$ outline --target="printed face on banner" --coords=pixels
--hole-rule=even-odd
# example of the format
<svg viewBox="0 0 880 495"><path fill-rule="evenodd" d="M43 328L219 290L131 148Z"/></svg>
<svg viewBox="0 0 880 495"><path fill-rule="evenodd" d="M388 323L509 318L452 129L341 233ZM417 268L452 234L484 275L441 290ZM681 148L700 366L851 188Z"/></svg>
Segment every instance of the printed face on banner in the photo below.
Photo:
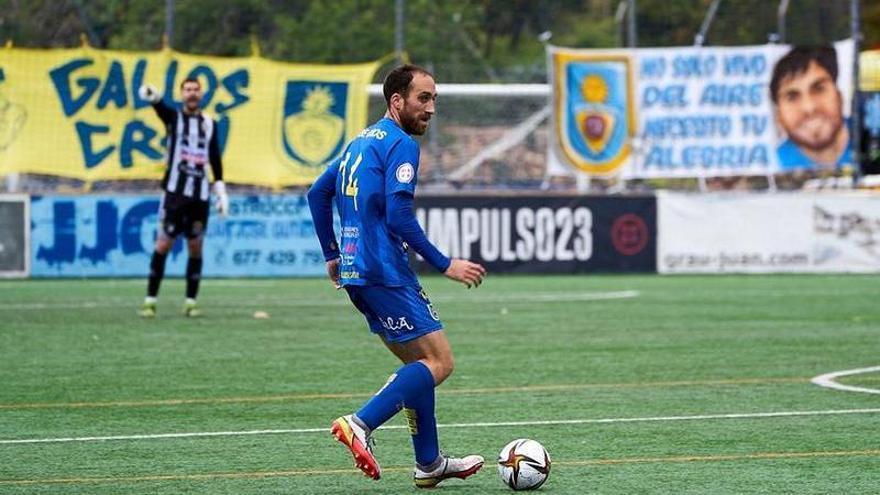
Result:
<svg viewBox="0 0 880 495"><path fill-rule="evenodd" d="M836 52L833 47L795 47L779 60L775 65L770 85L771 96L775 106L775 115L778 125L787 138L777 148L780 165L782 169L836 168L850 161L850 146L849 133L843 117L843 99L836 83L838 68Z"/></svg>
<svg viewBox="0 0 880 495"><path fill-rule="evenodd" d="M317 167L327 162L339 153L344 143L348 87L349 83L310 81L288 81L286 87L281 139L285 155L288 161L293 160L296 164L311 167Z"/></svg>
<svg viewBox="0 0 880 495"><path fill-rule="evenodd" d="M613 174L621 167L630 154L631 147L629 142L634 126L630 64L629 57L601 57L566 54L558 54L554 57L556 90L554 94L556 99L556 126L557 138L564 156L579 169L590 174L602 175Z"/></svg>
<svg viewBox="0 0 880 495"><path fill-rule="evenodd" d="M850 39L823 47L791 47L779 45L724 47L672 47L623 50L590 50L547 47L554 83L554 120L557 131L551 135L551 164L556 160L594 174L618 173L625 178L767 175L802 169L810 170L839 168L852 162L848 114L854 46Z"/></svg>

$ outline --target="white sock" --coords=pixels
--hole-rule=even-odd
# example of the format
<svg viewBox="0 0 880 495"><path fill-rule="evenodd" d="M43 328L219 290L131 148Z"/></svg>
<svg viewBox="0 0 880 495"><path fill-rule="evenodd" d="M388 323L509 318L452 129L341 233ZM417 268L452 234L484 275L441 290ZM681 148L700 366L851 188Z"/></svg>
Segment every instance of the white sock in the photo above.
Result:
<svg viewBox="0 0 880 495"><path fill-rule="evenodd" d="M146 296L144 300L144 304L156 304L157 302L157 298L155 297Z"/></svg>

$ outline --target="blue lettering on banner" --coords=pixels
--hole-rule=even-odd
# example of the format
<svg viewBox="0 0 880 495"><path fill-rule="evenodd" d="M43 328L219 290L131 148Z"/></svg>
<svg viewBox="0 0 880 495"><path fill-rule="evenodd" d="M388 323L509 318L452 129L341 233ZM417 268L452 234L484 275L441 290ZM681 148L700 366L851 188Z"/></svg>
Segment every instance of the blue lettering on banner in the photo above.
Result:
<svg viewBox="0 0 880 495"><path fill-rule="evenodd" d="M100 111L105 108L109 102L113 102L117 108L123 108L127 103L125 83L122 71L122 66L118 61L113 61L110 66L107 78L97 103L97 107Z"/></svg>
<svg viewBox="0 0 880 495"><path fill-rule="evenodd" d="M90 246L83 244L78 255L81 259L89 261L95 264L108 261L108 256L111 251L117 249L118 245L118 231L115 227L118 222L118 211L115 204L111 201L103 200L97 202L97 221L95 227L96 232L94 245Z"/></svg>
<svg viewBox="0 0 880 495"><path fill-rule="evenodd" d="M673 76L680 78L708 78L713 76L718 65L716 55L703 56L699 55L680 55L673 58Z"/></svg>
<svg viewBox="0 0 880 495"><path fill-rule="evenodd" d="M764 168L769 167L769 152L766 145L759 144L751 146L739 145L699 146L686 146L680 149L669 146L655 145L650 148L646 156L644 165L646 169L671 170L682 168L690 170L699 168L732 171L743 169Z"/></svg>
<svg viewBox="0 0 880 495"><path fill-rule="evenodd" d="M697 115L684 117L656 117L645 119L645 138L662 139L714 138L727 138L732 131L732 120L729 116L719 115Z"/></svg>
<svg viewBox="0 0 880 495"><path fill-rule="evenodd" d="M693 146L685 147L682 154L684 166L688 168L700 167L709 168L728 169L747 168L757 166L765 167L770 163L766 146L759 145L754 147L738 145L724 145L722 146Z"/></svg>
<svg viewBox="0 0 880 495"><path fill-rule="evenodd" d="M75 127L82 147L84 164L88 168L92 168L98 165L115 150L115 146L109 145L97 152L93 149L92 138L93 134L107 134L110 130L109 126L99 125L92 125L85 122L76 122Z"/></svg>
<svg viewBox="0 0 880 495"><path fill-rule="evenodd" d="M55 87L64 112L65 116L69 117L77 113L90 99L97 90L100 85L100 81L96 78L90 77L84 77L76 80L77 85L83 90L78 97L74 97L70 79L71 74L76 70L93 65L93 60L88 58L81 58L72 60L65 64L50 71L50 77Z"/></svg>
<svg viewBox="0 0 880 495"><path fill-rule="evenodd" d="M242 91L249 86L249 72L244 69L240 69L224 77L220 82L233 99L231 103L225 103L219 102L214 108L217 113L222 114L247 102L251 98Z"/></svg>
<svg viewBox="0 0 880 495"><path fill-rule="evenodd" d="M126 124L121 142L120 159L122 168L130 168L133 164L133 151L138 151L149 158L155 160L162 158L162 153L152 148L149 143L157 136L157 132L140 120L134 120Z"/></svg>
<svg viewBox="0 0 880 495"><path fill-rule="evenodd" d="M141 109L150 106L150 102L141 98L140 98L138 90L141 86L145 84L144 75L146 68L146 60L141 59L136 62L134 72L132 78L132 83L131 87L132 91L132 97L135 109Z"/></svg>
<svg viewBox="0 0 880 495"><path fill-rule="evenodd" d="M121 250L124 255L139 254L152 254L151 246L145 246L146 242L143 240L144 234L143 230L145 225L152 226L156 221L155 214L156 216L159 206L159 201L154 199L140 201L128 208L122 218L120 226ZM179 252L182 248L181 243L175 243L173 253ZM154 234L150 232L149 237L152 238Z"/></svg>
<svg viewBox="0 0 880 495"><path fill-rule="evenodd" d="M135 62L129 84L123 63L117 60L111 60L104 78L83 75L86 70L95 66L95 59L88 57L81 57L69 61L50 70L48 75L53 85L64 115L72 120L80 143L84 167L90 169L104 165L118 153L118 163L121 168L130 168L138 155L153 161L161 159L164 145L161 141L162 124L156 118L148 122L135 118L129 120L122 129L112 132L108 122L85 121L77 115L89 105L100 112L130 108L137 110L148 107L150 103L138 97L138 89L144 82L144 75L147 69L147 59L140 59ZM204 82L203 106L207 108L212 104L218 120L218 140L221 150L225 149L231 123L228 112L247 103L250 99L246 92L250 83L249 71L243 67L221 77L209 65L196 65L186 76L198 78ZM165 71L164 101L173 106L179 106L181 102L173 100L179 64L177 60L171 60Z"/></svg>
<svg viewBox="0 0 880 495"><path fill-rule="evenodd" d="M640 70L642 78L661 78L665 75L666 67L666 60L661 57L646 57L641 60L641 65Z"/></svg>
<svg viewBox="0 0 880 495"><path fill-rule="evenodd" d="M720 84L714 83L706 86L703 91L700 100L700 105L704 106L727 107L758 106L762 104L766 89L765 85L760 83L752 84Z"/></svg>
<svg viewBox="0 0 880 495"><path fill-rule="evenodd" d="M76 230L75 205L73 201L57 201L52 204L53 212L51 225L53 244L32 243L36 247L36 262L44 262L50 266L66 263L73 263L76 257ZM36 216L33 223L37 223Z"/></svg>
<svg viewBox="0 0 880 495"><path fill-rule="evenodd" d="M642 140L642 155L634 163L634 175L667 176L694 174L697 169L702 174L751 174L772 172L776 165L775 147L778 141L772 115L767 86L774 55L768 47L720 48L645 49L636 54L639 70L639 136Z"/></svg>
<svg viewBox="0 0 880 495"><path fill-rule="evenodd" d="M159 199L155 196L116 196L33 197L31 203L32 231L32 273L33 277L132 276L146 276L157 230ZM324 274L325 266L305 197L296 195L282 196L232 196L230 214L227 220L213 214L209 220L204 249L204 275L209 276L319 276ZM178 238L169 257L166 273L170 276L182 275L185 271L186 259L184 243Z"/></svg>
<svg viewBox="0 0 880 495"><path fill-rule="evenodd" d="M764 74L767 69L767 62L766 57L762 54L747 55L739 54L725 56L723 62L725 76L759 76Z"/></svg>
<svg viewBox="0 0 880 495"><path fill-rule="evenodd" d="M744 135L762 136L766 130L768 125L768 119L766 115L741 115L741 121L742 129Z"/></svg>
<svg viewBox="0 0 880 495"><path fill-rule="evenodd" d="M656 105L663 108L676 108L687 107L689 104L686 95L686 86L682 84L675 84L663 87L657 86L647 86L644 90L642 104L642 108L650 108Z"/></svg>

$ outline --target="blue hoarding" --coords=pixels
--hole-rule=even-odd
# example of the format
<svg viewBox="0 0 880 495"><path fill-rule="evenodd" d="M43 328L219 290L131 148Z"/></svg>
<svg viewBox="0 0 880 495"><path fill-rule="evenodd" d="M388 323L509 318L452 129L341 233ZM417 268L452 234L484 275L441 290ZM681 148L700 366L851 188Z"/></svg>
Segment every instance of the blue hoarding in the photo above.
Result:
<svg viewBox="0 0 880 495"><path fill-rule="evenodd" d="M157 195L91 195L73 196L31 197L31 276L38 277L146 276L157 230L159 199ZM208 224L203 255L205 276L315 276L325 274L325 266L305 197L301 195L254 195L230 197L230 215L224 219L213 211ZM187 259L185 243L179 238L168 259L166 275L177 276L184 274Z"/></svg>

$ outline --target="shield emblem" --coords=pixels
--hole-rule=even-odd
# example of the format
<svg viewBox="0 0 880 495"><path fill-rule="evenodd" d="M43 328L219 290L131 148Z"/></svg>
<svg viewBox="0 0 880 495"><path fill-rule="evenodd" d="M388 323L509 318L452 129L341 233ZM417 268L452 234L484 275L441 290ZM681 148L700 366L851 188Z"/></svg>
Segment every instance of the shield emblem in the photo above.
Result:
<svg viewBox="0 0 880 495"><path fill-rule="evenodd" d="M612 57L601 57L571 53L557 53L554 57L554 78L555 122L557 144L563 157L573 166L592 175L611 175L617 173L631 153L630 139L633 135L635 122L629 58L624 56Z"/></svg>
<svg viewBox="0 0 880 495"><path fill-rule="evenodd" d="M288 158L301 165L312 167L318 167L330 160L340 152L344 143L345 131L345 113L348 88L348 83L305 81L288 81L287 84L282 129L283 148Z"/></svg>

